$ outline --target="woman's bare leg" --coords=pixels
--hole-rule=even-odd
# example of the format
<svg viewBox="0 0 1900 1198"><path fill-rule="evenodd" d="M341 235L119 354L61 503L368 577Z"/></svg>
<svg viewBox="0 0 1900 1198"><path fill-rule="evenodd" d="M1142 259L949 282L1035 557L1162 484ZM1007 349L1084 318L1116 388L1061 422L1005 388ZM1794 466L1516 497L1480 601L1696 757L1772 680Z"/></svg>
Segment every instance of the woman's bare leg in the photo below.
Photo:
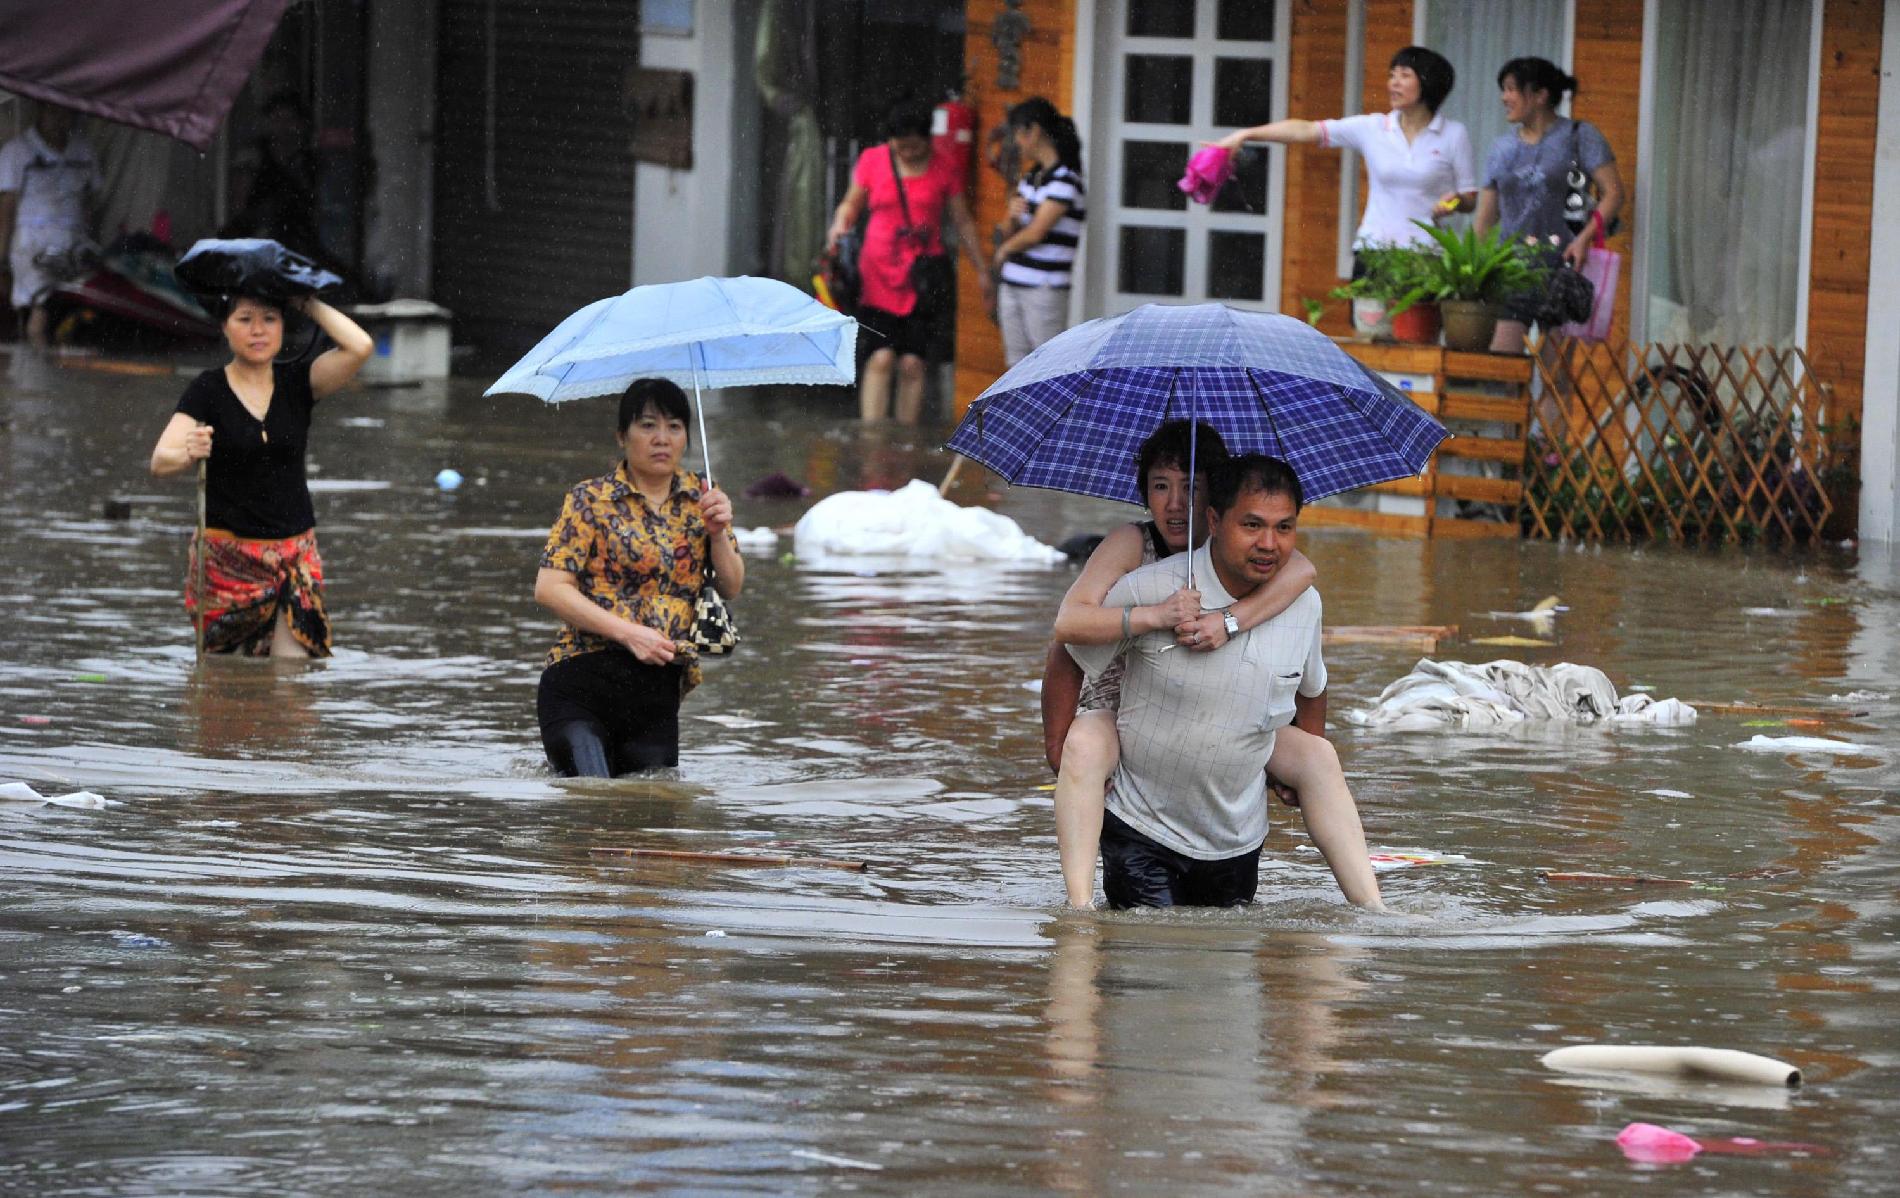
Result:
<svg viewBox="0 0 1900 1198"><path fill-rule="evenodd" d="M1080 908L1092 907L1094 899L1095 871L1105 807L1104 800L1107 781L1119 760L1119 745L1114 712L1100 710L1077 714L1066 737L1054 797L1059 856L1069 905Z"/></svg>
<svg viewBox="0 0 1900 1198"><path fill-rule="evenodd" d="M1345 897L1352 903L1375 910L1384 908L1366 845L1362 825L1334 746L1330 741L1289 725L1278 730L1273 754L1268 764L1268 775L1298 791L1299 806L1309 833L1330 867Z"/></svg>
<svg viewBox="0 0 1900 1198"><path fill-rule="evenodd" d="M926 378L926 367L923 358L913 354L905 354L898 361L895 415L898 422L906 426L917 426L921 415Z"/></svg>
<svg viewBox="0 0 1900 1198"><path fill-rule="evenodd" d="M893 351L883 347L870 354L861 373L859 394L861 419L866 423L877 423L884 420L888 409L896 357Z"/></svg>
<svg viewBox="0 0 1900 1198"><path fill-rule="evenodd" d="M279 614L273 632L269 655L273 659L304 659L310 656L308 652L292 633L290 623L290 612L287 605L279 608Z"/></svg>

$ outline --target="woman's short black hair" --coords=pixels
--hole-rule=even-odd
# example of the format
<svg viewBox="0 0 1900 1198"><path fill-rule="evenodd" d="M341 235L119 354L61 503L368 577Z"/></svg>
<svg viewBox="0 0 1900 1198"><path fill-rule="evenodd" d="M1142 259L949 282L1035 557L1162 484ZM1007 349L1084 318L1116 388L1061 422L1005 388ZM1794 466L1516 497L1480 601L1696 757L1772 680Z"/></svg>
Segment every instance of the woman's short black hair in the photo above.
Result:
<svg viewBox="0 0 1900 1198"><path fill-rule="evenodd" d="M689 401L680 387L669 380L661 378L642 378L631 383L623 394L619 405L617 431L622 434L647 410L652 409L665 417L678 420L687 425L689 441L691 429L691 413Z"/></svg>
<svg viewBox="0 0 1900 1198"><path fill-rule="evenodd" d="M1398 51L1391 60L1389 68L1405 67L1413 71L1420 83L1421 101L1435 115L1454 87L1456 76L1455 70L1449 60L1434 51L1421 46L1407 46Z"/></svg>
<svg viewBox="0 0 1900 1198"><path fill-rule="evenodd" d="M887 140L910 136L930 137L932 133L933 113L929 106L914 100L905 99L892 106L886 117L884 132Z"/></svg>
<svg viewBox="0 0 1900 1198"><path fill-rule="evenodd" d="M1191 451L1194 466L1204 473L1228 457L1228 451L1218 431L1204 421L1191 425L1185 418L1164 422L1140 445L1137 456L1138 489L1145 502L1149 474L1154 468L1171 466L1185 472L1189 469ZM1190 426L1195 430L1194 444L1190 446Z"/></svg>
<svg viewBox="0 0 1900 1198"><path fill-rule="evenodd" d="M1566 94L1574 95L1578 88L1578 81L1548 60L1540 57L1519 57L1509 61L1498 71L1497 82L1501 89L1508 79L1515 83L1520 92L1529 93L1542 90L1548 94L1551 108L1555 109L1564 102Z"/></svg>

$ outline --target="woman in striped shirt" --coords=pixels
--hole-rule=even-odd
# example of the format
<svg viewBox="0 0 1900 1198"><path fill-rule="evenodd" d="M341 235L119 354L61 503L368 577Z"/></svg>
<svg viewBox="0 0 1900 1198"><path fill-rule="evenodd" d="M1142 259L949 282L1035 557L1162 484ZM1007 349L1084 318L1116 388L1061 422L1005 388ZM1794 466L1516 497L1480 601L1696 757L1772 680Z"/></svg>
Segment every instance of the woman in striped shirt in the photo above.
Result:
<svg viewBox="0 0 1900 1198"><path fill-rule="evenodd" d="M998 291L998 317L1003 333L1006 363L1011 366L1066 327L1073 267L1085 219L1085 190L1081 174L1081 145L1072 119L1061 115L1049 100L1037 96L1014 106L1006 116L1020 157L1029 167L1021 177L1009 210L1015 232L997 246L993 260L1003 285Z"/></svg>

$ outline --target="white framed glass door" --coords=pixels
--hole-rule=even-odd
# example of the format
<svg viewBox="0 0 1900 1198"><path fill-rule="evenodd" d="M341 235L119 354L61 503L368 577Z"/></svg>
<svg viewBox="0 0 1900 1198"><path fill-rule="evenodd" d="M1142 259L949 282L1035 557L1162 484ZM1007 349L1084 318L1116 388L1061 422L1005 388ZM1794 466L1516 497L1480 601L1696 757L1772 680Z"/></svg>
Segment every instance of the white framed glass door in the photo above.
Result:
<svg viewBox="0 0 1900 1198"><path fill-rule="evenodd" d="M1277 146L1243 155L1234 180L1209 207L1190 202L1176 185L1192 152L1231 129L1277 120L1285 111L1288 16L1286 0L1108 0L1097 30L1095 73L1101 99L1092 131L1098 167L1090 181L1091 255L1087 315L1116 314L1148 302L1222 301L1245 307L1278 309L1281 266L1280 239L1285 150Z"/></svg>

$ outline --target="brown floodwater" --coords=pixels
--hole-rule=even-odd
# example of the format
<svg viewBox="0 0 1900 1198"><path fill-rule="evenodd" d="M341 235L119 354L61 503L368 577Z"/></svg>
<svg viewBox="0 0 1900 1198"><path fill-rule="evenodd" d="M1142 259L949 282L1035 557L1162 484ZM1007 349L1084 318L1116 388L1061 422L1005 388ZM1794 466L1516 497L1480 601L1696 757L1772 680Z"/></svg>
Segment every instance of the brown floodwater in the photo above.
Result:
<svg viewBox="0 0 1900 1198"><path fill-rule="evenodd" d="M148 479L145 458L185 379L12 364L0 391L0 778L107 797L99 811L0 802L0 1191L69 1194L626 1192L980 1194L1892 1194L1900 1168L1896 841L1900 839L1900 576L1888 560L1481 542L1429 544L1318 530L1304 534L1334 624L1459 624L1468 639L1534 631L1485 614L1563 598L1550 648L1447 643L1442 658L1583 662L1660 695L1818 709L1816 726L1711 715L1677 730L1562 728L1500 736L1373 732L1341 719L1415 664L1417 649L1361 643L1331 649L1333 724L1374 845L1467 858L1382 875L1389 901L1420 919L1370 918L1345 906L1289 813L1276 807L1258 907L1239 912L1063 913L1033 683L1068 568L809 563L755 552L737 614L746 641L685 704L682 767L667 778L564 784L545 772L533 721L533 687L553 624L529 598L539 547L566 487L612 462L611 405L482 400L479 383L350 392L321 405L311 458L338 655L299 667L219 659L197 669L180 601L192 488ZM825 493L941 474L944 431L860 430L847 393L799 390L712 396L707 413L721 474L734 486L779 469ZM1794 1092L1553 1074L1538 1063L1546 1049L1581 1042L1707 1044L1765 1051L1807 1071ZM1695 1134L1810 1143L1815 1151L1632 1165L1612 1140L1639 1119ZM868 873L599 858L596 845L787 853L870 861ZM995 504L1046 542L1127 518L1113 505L1019 490ZM1690 885L1581 887L1544 882L1540 870L1659 875ZM1841 754L1736 749L1752 736L1833 736L1864 747ZM740 524L787 526L810 501L741 501ZM467 476L453 494L431 481L444 466Z"/></svg>

